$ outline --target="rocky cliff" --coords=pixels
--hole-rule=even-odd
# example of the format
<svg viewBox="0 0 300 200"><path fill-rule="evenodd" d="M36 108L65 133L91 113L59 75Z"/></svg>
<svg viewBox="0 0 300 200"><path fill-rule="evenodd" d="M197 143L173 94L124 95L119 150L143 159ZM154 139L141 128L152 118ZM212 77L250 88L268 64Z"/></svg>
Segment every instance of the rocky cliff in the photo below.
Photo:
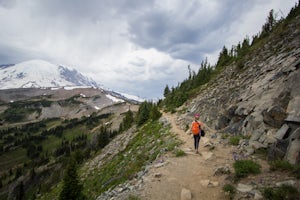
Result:
<svg viewBox="0 0 300 200"><path fill-rule="evenodd" d="M187 111L181 115L181 121L183 126L189 124L194 113L200 113L202 121L210 127L217 129L221 133L228 133L238 135L250 136L250 140L241 144L241 149L248 154L252 154L257 149L264 148L269 150L269 159L274 159L283 158L294 164L300 162L300 68L300 15L291 23L282 28L280 34L277 32L272 35L258 48L247 55L242 67L234 63L227 67L213 80L202 87L198 96L180 108Z"/></svg>

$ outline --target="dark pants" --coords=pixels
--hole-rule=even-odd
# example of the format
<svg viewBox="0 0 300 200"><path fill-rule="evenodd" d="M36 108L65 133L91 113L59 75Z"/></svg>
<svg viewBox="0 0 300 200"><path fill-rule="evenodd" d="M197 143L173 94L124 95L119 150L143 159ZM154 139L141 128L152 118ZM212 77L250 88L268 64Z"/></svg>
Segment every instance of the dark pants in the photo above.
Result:
<svg viewBox="0 0 300 200"><path fill-rule="evenodd" d="M199 133L198 135L194 135L194 144L195 150L198 150L199 146L200 138L201 137Z"/></svg>

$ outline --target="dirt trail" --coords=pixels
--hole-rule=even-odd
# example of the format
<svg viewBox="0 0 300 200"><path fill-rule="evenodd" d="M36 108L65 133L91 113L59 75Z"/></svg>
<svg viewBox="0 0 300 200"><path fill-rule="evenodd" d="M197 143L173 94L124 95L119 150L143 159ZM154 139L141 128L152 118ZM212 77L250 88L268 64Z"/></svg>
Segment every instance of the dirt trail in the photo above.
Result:
<svg viewBox="0 0 300 200"><path fill-rule="evenodd" d="M233 162L232 159L232 147L218 143L218 139L211 139L212 130L206 128L206 136L201 138L199 150L201 154L195 154L193 148L193 138L178 127L175 122L177 116L169 114L164 114L164 117L169 120L172 126L171 132L177 134L179 139L183 140L183 144L179 147L188 155L180 157L175 157L174 155L168 154L161 158L161 162L163 166L159 167L158 165L150 170L144 180L145 186L142 191L141 199L146 200L174 200L181 199L181 192L183 188L190 190L192 195L192 200L211 199L225 199L224 193L222 187L226 176L214 176L214 171L217 167L224 166L227 164L231 167ZM204 145L209 143L212 143L215 148L211 150Z"/></svg>

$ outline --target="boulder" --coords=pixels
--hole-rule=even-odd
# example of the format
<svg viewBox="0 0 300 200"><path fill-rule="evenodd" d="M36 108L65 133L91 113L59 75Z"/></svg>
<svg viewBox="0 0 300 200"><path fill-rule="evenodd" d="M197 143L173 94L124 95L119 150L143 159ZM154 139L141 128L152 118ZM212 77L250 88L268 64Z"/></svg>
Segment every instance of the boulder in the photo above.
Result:
<svg viewBox="0 0 300 200"><path fill-rule="evenodd" d="M300 121L300 98L299 96L294 98L289 102L287 110L287 116L285 120L290 122L294 122L299 123Z"/></svg>
<svg viewBox="0 0 300 200"><path fill-rule="evenodd" d="M292 164L299 164L300 162L300 128L299 128L295 130L288 139L289 139L289 144L285 157L286 160Z"/></svg>
<svg viewBox="0 0 300 200"><path fill-rule="evenodd" d="M249 143L251 147L253 147L256 151L256 149L267 148L267 145L264 145L264 144L257 141L250 141L250 143Z"/></svg>
<svg viewBox="0 0 300 200"><path fill-rule="evenodd" d="M287 132L288 132L289 128L290 127L286 124L282 125L282 127L276 132L275 137L275 138L279 139L283 139Z"/></svg>
<svg viewBox="0 0 300 200"><path fill-rule="evenodd" d="M287 114L283 108L279 106L276 105L268 109L263 111L262 113L263 117L263 121L267 124L271 126L276 128L280 128L284 122L284 121L286 118Z"/></svg>
<svg viewBox="0 0 300 200"><path fill-rule="evenodd" d="M227 125L228 127L229 121L230 123L230 118L226 117L228 116L222 115L218 117L216 127L217 130L225 128Z"/></svg>
<svg viewBox="0 0 300 200"><path fill-rule="evenodd" d="M272 160L283 159L287 151L287 149L289 145L289 140L287 139L283 140L279 140L275 143L271 145L270 146L268 153L268 157L267 155L268 160Z"/></svg>
<svg viewBox="0 0 300 200"><path fill-rule="evenodd" d="M257 125L257 123L252 124L251 122L248 126L251 127L252 131L253 131L251 135L250 141L255 141L259 140L261 136L263 136L266 132L266 128L264 124L264 123L259 124L259 125L255 127L256 126L252 126L255 124Z"/></svg>

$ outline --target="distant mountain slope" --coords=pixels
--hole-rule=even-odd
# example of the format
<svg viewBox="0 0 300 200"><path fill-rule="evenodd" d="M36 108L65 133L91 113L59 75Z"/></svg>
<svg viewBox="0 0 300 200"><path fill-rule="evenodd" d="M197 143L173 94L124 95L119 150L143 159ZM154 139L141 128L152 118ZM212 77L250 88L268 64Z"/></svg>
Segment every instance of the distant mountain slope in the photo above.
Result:
<svg viewBox="0 0 300 200"><path fill-rule="evenodd" d="M37 88L52 87L75 86L81 86L100 87L94 80L83 75L74 69L69 68L52 64L48 62L41 60L32 60L13 65L0 65L0 89L25 88Z"/></svg>

